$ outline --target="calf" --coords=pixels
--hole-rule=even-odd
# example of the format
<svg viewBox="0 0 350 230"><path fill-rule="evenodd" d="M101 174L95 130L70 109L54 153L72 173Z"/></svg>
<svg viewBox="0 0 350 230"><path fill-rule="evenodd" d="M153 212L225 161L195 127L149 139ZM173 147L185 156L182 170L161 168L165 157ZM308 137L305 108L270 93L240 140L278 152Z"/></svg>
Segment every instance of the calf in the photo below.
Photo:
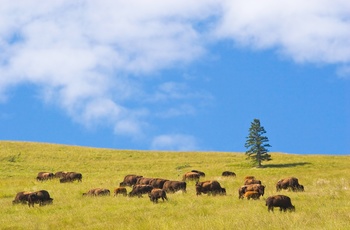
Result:
<svg viewBox="0 0 350 230"><path fill-rule="evenodd" d="M114 196L118 196L116 195L121 194L124 196L127 196L127 191L125 187L117 187L119 188L115 188L114 191Z"/></svg>
<svg viewBox="0 0 350 230"><path fill-rule="evenodd" d="M253 200L259 199L260 195L258 192L254 191L249 191L245 192L245 193L243 197L247 198L249 200L250 198L255 199Z"/></svg>
<svg viewBox="0 0 350 230"><path fill-rule="evenodd" d="M200 178L200 174L195 172L188 172L184 174L182 180L182 181L193 180L197 182L198 182Z"/></svg>
<svg viewBox="0 0 350 230"><path fill-rule="evenodd" d="M168 200L166 194L166 193L163 189L155 188L153 189L152 189L150 193L148 195L151 201L155 203L157 203L159 198L162 198L163 202L164 200Z"/></svg>

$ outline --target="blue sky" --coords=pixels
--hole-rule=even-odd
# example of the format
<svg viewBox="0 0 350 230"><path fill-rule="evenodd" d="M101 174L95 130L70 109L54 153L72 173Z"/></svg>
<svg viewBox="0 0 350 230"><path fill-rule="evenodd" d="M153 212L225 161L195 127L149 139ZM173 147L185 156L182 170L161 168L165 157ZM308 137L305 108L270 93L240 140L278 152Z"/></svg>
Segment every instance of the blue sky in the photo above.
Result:
<svg viewBox="0 0 350 230"><path fill-rule="evenodd" d="M299 0L290 1L264 0L258 5L246 0L226 0L180 1L78 1L73 2L68 0L50 1L29 0L21 4L3 0L0 12L0 140L33 141L121 149L222 151L245 152L244 145L250 124L257 117L265 129L271 145L270 151L307 154L350 154L350 2L343 0L313 0L306 2Z"/></svg>

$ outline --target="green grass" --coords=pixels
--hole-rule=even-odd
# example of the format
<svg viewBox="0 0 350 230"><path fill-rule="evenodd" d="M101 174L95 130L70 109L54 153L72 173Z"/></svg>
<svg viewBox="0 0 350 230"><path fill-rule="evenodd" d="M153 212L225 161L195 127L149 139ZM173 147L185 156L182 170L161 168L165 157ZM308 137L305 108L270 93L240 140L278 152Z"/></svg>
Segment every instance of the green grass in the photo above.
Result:
<svg viewBox="0 0 350 230"><path fill-rule="evenodd" d="M350 223L350 156L303 155L271 153L273 160L265 163L265 168L252 168L246 160L244 153L224 152L174 152L152 151L135 151L104 149L47 144L3 141L0 145L0 200L1 210L0 229L196 229L349 229ZM217 179L227 191L227 196L196 196L194 182L188 182L186 195L181 193L168 194L169 201L153 204L146 195L142 198L118 197L83 197L82 193L96 187L102 187L114 190L127 174L138 174L147 177L158 177L175 180L181 180L183 174L193 169L201 170L207 174L205 180ZM294 175L305 188L305 192L296 193L285 191L279 193L290 196L297 212L280 213L277 208L274 213L268 213L264 198L276 194L275 185L278 179ZM48 190L54 200L52 205L30 208L26 205L11 205L16 193L20 191L35 191L41 189ZM259 200L239 200L237 190L243 183L243 178L248 175L252 175L261 180L266 187L265 197ZM83 173L83 182L60 184L57 179L40 183L34 179L39 171L74 171ZM225 169L237 173L237 178L225 178L220 175ZM132 189L127 187L128 192Z"/></svg>

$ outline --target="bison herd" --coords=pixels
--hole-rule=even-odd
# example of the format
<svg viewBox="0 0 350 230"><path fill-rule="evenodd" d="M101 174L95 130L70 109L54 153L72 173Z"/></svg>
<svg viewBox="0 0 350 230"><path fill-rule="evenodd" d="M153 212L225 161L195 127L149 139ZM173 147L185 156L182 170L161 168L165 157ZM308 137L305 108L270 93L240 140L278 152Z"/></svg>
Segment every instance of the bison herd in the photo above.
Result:
<svg viewBox="0 0 350 230"><path fill-rule="evenodd" d="M198 196L204 194L215 196L218 195L226 195L226 191L217 180L210 180L200 181L200 179L205 177L205 173L197 170L193 170L184 174L181 181L158 178L154 178L144 177L140 175L131 174L124 177L123 181L119 183L119 187L113 190L114 196L122 195L132 197L141 197L146 194L152 202L157 203L160 198L164 201L168 200L167 193L174 193L179 191L186 192L187 181L194 181L196 194ZM238 199L251 199L256 200L265 194L265 185L253 176L246 176L243 185L238 190ZM54 203L47 190L40 190L35 192L27 192L23 191L16 194L13 204L28 204L29 207L34 207L34 204L44 205ZM82 182L82 174L77 172L69 172L62 171L54 173L48 172L39 172L36 178L39 181L43 181L58 178L60 183L73 182L75 181ZM281 212L286 210L295 211L295 207L293 206L289 197L284 195L275 195L266 198L266 206L268 206L268 211L273 211L274 207L279 207ZM304 186L299 184L298 178L290 177L279 180L276 184L276 191L287 190L295 192L300 192L304 191ZM110 196L111 190L104 188L94 188L81 195L86 196ZM236 177L236 173L229 171L224 171L221 175L225 177ZM127 193L126 186L131 187L131 191Z"/></svg>

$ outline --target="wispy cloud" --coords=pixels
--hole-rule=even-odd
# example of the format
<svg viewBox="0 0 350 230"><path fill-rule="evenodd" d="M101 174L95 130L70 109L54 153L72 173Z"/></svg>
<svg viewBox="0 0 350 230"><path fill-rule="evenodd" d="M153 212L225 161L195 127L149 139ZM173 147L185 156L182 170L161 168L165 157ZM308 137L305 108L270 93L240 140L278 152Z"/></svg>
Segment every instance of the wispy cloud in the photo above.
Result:
<svg viewBox="0 0 350 230"><path fill-rule="evenodd" d="M184 79L170 80L165 77L156 77L152 80L156 85L154 94L146 91L145 86L153 74L165 69L174 68L179 65L186 65L208 53L207 44L225 39L231 40L236 44L255 49L272 49L297 62L340 64L342 68L340 73L347 74L350 60L350 16L350 3L346 0L313 0L307 1L295 0L291 1L265 0L258 3L248 0L204 0L199 4L196 0L161 1L163 0L141 1L134 0L126 1L103 0L99 1L72 1L68 0L52 1L28 0L20 3L10 0L3 0L0 9L0 100L5 102L8 91L24 83L34 84L40 89L43 100L58 106L76 121L88 126L101 123L110 125L117 134L136 136L141 135L146 127L153 126L148 124L150 113L165 117L192 115L196 113L196 103L185 102L186 98L196 98L196 102L207 97L204 92L194 92ZM151 103L170 103L154 112L147 106ZM155 146L161 147L161 138L156 138ZM183 136L172 136L179 141Z"/></svg>
<svg viewBox="0 0 350 230"><path fill-rule="evenodd" d="M198 149L196 138L190 135L176 134L163 134L165 135L161 135L157 136L153 139L151 149L168 150L176 150L185 151L194 150Z"/></svg>

